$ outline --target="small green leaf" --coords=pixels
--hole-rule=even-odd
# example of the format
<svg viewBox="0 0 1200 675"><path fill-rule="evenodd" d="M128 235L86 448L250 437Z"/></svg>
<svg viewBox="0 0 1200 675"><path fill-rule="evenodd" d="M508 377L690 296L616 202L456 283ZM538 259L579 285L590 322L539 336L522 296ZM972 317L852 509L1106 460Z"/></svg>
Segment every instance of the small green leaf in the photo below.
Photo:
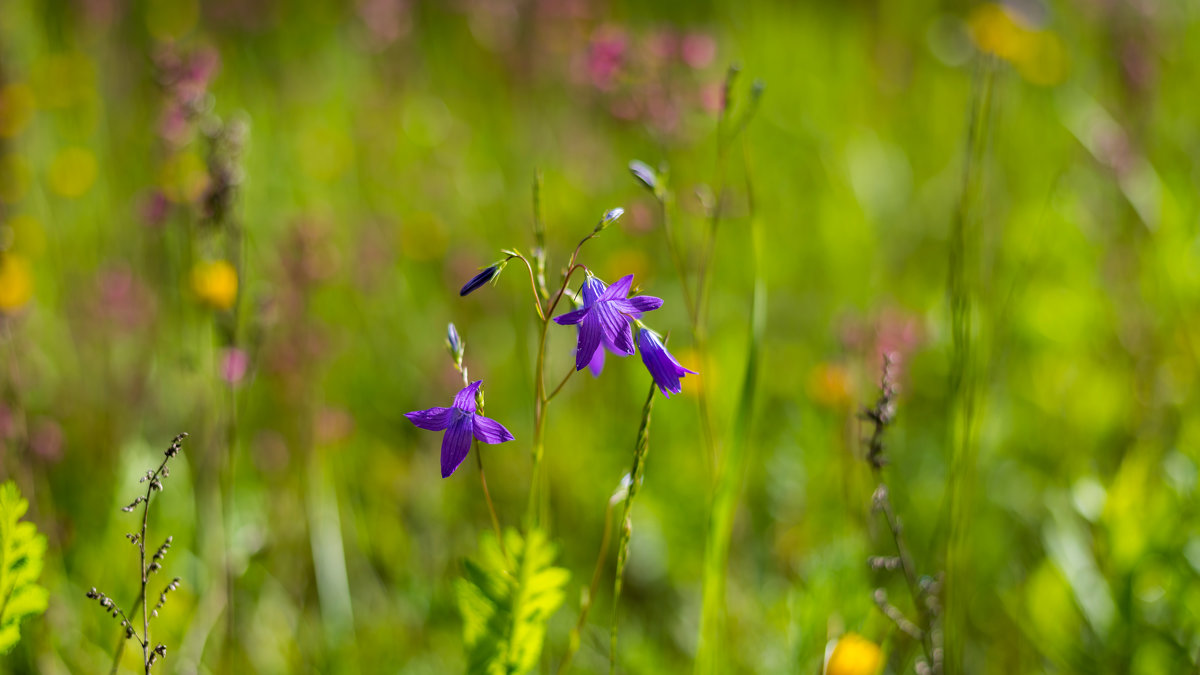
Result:
<svg viewBox="0 0 1200 675"><path fill-rule="evenodd" d="M42 570L47 538L38 533L33 523L19 522L29 505L21 496L15 484L11 481L0 485L0 655L7 652L20 640L19 623L24 617L44 613L48 602L48 594L45 588L35 584Z"/></svg>

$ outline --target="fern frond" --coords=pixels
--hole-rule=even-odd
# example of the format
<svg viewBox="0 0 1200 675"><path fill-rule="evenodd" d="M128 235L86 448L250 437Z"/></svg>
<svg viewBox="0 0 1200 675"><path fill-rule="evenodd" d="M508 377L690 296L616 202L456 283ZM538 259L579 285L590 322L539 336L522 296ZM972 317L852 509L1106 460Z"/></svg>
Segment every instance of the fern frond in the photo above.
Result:
<svg viewBox="0 0 1200 675"><path fill-rule="evenodd" d="M482 537L478 561L464 561L464 578L458 580L456 586L459 605L464 621L463 632L468 654L468 673L487 675L519 675L535 669L541 653L548 620L563 602L565 586L570 576L566 569L552 566L557 552L541 530L533 530L524 538L511 528L505 535L505 548L503 552L494 536Z"/></svg>
<svg viewBox="0 0 1200 675"><path fill-rule="evenodd" d="M20 521L29 505L21 496L15 484L11 481L0 485L0 655L7 652L20 640L19 623L23 618L44 612L48 602L48 591L36 582L41 573L47 544L45 536L37 532L34 523Z"/></svg>

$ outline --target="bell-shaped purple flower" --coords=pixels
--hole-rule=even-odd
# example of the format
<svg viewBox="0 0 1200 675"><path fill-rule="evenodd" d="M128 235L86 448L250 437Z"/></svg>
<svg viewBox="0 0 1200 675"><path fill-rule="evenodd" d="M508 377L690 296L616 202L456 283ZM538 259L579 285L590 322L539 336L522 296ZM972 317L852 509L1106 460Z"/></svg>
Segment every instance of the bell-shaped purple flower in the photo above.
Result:
<svg viewBox="0 0 1200 675"><path fill-rule="evenodd" d="M661 299L650 296L627 297L632 284L633 275L627 275L605 289L602 282L590 276L583 289L584 307L553 318L559 325L579 325L578 340L576 351L576 369L579 370L592 363L598 349L605 343L616 354L629 355L634 353L631 319L639 317L642 313L658 309L663 304Z"/></svg>
<svg viewBox="0 0 1200 675"><path fill-rule="evenodd" d="M667 350L660 337L652 331L646 328L640 328L638 336L638 348L644 364L662 393L668 398L673 394L681 393L680 379L687 374L699 374L682 366Z"/></svg>
<svg viewBox="0 0 1200 675"><path fill-rule="evenodd" d="M433 431L445 431L442 445L441 462L442 478L448 477L459 467L470 451L472 437L486 444L497 444L513 440L512 434L499 423L476 413L476 394L481 384L481 380L472 383L456 395L452 407L438 407L404 414L418 428Z"/></svg>
<svg viewBox="0 0 1200 675"><path fill-rule="evenodd" d="M612 339L605 335L601 338L601 348L596 349L594 354L587 366L594 377L598 377L602 372L605 362L606 352L611 352L616 355L622 357L629 355L629 353L618 350ZM582 303L584 308L588 307L595 303L608 287L600 278L589 275L582 287ZM628 315L634 319L640 318L641 311Z"/></svg>

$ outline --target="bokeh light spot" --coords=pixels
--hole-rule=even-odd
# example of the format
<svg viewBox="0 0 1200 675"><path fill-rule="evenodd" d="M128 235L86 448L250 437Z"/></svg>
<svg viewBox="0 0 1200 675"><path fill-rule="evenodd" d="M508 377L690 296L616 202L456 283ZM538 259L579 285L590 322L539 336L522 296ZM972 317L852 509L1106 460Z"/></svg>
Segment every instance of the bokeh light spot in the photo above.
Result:
<svg viewBox="0 0 1200 675"><path fill-rule="evenodd" d="M18 255L0 255L0 312L13 313L26 305L33 295L33 280L30 266L26 260Z"/></svg>
<svg viewBox="0 0 1200 675"><path fill-rule="evenodd" d="M17 135L27 126L34 116L36 105L36 101L32 88L24 83L13 83L0 88L0 138L11 138Z"/></svg>
<svg viewBox="0 0 1200 675"><path fill-rule="evenodd" d="M56 155L49 168L48 179L51 190L62 197L77 198L85 194L95 182L97 175L97 162L92 152L84 148L72 147L62 150Z"/></svg>

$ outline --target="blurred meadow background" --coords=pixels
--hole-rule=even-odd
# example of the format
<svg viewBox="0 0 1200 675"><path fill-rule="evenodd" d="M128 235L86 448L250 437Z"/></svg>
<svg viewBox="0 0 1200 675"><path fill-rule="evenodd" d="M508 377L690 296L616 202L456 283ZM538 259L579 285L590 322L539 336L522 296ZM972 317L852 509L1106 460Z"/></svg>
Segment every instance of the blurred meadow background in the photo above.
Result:
<svg viewBox="0 0 1200 675"><path fill-rule="evenodd" d="M183 579L153 629L169 649L157 672L461 673L468 665L454 582L492 528L472 457L449 479L439 478L439 436L415 429L402 413L447 404L462 385L443 346L448 321L464 336L471 375L486 381L487 411L517 438L482 450L500 521L520 528L530 484L537 330L525 271L514 261L496 285L459 298L458 287L507 248L532 249L536 175L553 287L574 245L614 206L626 215L585 247L582 261L609 283L624 275L667 304L651 317L683 364L697 371L669 401L657 394L621 600L618 672L820 673L831 642L850 633L869 640L858 666L844 659L831 673L914 672L922 648L877 607L878 590L910 618L937 613L948 673L1196 673L1200 659L1200 394L1196 390L1200 325L1200 4L1192 0L1016 0L1005 5L947 0L819 2L528 0L2 0L0 29L0 480L14 480L45 543L46 611L27 616L0 672L109 672L122 631L85 593L94 585L127 607L140 590L134 516L122 512L177 432L190 432L149 520L153 538L175 536L162 580ZM595 564L610 497L629 468L649 379L638 358L610 359L602 377L572 377L546 418L545 459L551 493L547 530L570 577L536 670L558 670ZM867 560L896 554L885 518L872 505L878 475L864 458L885 353L893 359L895 418L884 434L885 479L917 572L936 588L937 610L915 610L903 577ZM706 344L696 343L656 200L627 170L634 158L660 170L675 239L694 262L715 230ZM615 554L610 550L571 672L607 673ZM551 326L547 369L551 385L571 366L575 329ZM721 487L732 497L728 560L707 561ZM724 86L731 63L740 69L729 91L747 123L731 131ZM117 670L140 672L142 651L129 643ZM715 453L705 449L700 394L707 396Z"/></svg>

